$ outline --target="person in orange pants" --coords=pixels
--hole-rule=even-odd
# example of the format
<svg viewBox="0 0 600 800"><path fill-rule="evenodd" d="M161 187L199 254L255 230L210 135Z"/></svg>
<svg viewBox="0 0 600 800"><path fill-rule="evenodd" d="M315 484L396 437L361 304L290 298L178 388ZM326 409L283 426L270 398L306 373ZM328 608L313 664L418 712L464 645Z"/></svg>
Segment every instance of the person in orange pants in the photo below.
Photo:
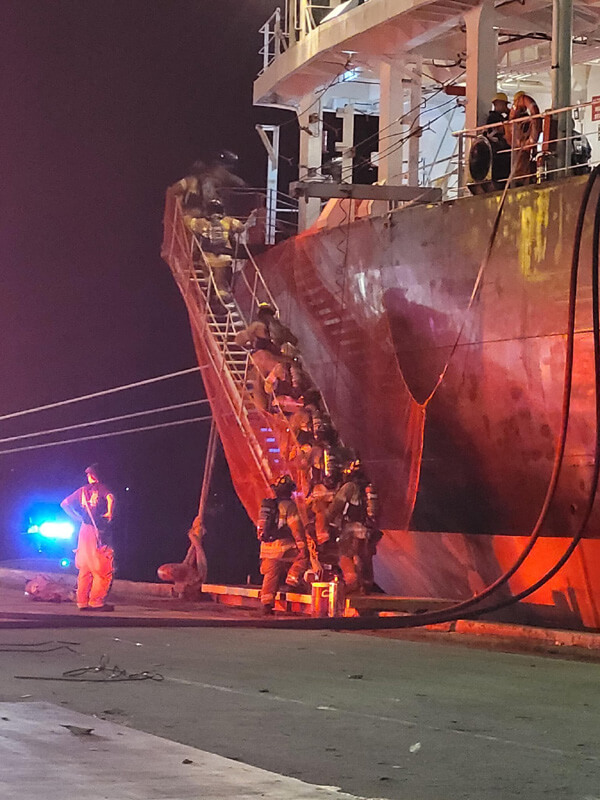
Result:
<svg viewBox="0 0 600 800"><path fill-rule="evenodd" d="M113 517L115 504L114 496L100 479L98 465L93 464L85 470L88 484L78 489L62 501L61 507L73 519L81 523L78 539L75 562L78 572L76 599L77 605L80 611L114 611L114 606L106 603L106 598L111 587L114 573L114 552L109 537L109 528Z"/></svg>

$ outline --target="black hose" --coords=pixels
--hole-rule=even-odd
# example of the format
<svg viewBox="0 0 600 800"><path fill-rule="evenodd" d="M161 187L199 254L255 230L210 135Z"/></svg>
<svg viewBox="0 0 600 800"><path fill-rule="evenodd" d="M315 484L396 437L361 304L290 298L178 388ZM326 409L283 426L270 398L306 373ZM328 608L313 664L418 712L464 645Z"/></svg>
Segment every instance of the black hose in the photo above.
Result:
<svg viewBox="0 0 600 800"><path fill-rule="evenodd" d="M532 551L541 534L542 527L547 517L553 499L554 499L564 458L569 418L572 389L574 339L577 286L582 232L586 213L592 189L600 169L596 167L589 177L581 203L576 226L569 286L569 294L567 328L567 349L564 372L560 432L557 443L551 476L543 503L526 545L512 565L500 576L483 590L466 600L435 612L426 612L435 617L451 614L447 621L454 619L454 615L467 609L482 601L508 582L521 566ZM420 619L428 615L418 615ZM419 624L430 624L428 621ZM497 228L496 224L493 236Z"/></svg>
<svg viewBox="0 0 600 800"><path fill-rule="evenodd" d="M594 464L591 483L584 514L580 524L563 556L536 582L507 600L474 612L477 617L481 614L494 612L523 599L539 589L561 569L571 556L581 540L586 529L593 509L600 476L600 312L599 307L600 217L600 194L597 200L594 221L592 248L592 313L593 319L592 332L594 348L595 403L595 414L596 436L594 452ZM580 247L584 216L592 186L599 174L599 167L596 166L590 176L583 199L577 226L572 268L572 295L576 292ZM568 350L572 369L574 338L574 302L573 305L573 321L568 333ZM571 295L569 301L571 318ZM575 279L573 283L573 273L575 273Z"/></svg>
<svg viewBox="0 0 600 800"><path fill-rule="evenodd" d="M542 507L529 537L529 541L511 567L485 589L467 600L437 612L438 615L462 611L478 603L506 584L528 557L539 538L553 499L555 495L564 458L571 404L573 369L576 303L582 233L590 197L595 183L600 174L600 164L590 173L581 202L575 230L569 287L567 330L567 345L564 374L560 433L556 448L552 472ZM598 240L600 232L600 197L597 202L594 224L592 269L593 301L593 328L595 360L596 407L597 432L600 425L600 365L598 352L598 287ZM578 531L574 534L573 541L566 553L559 561L560 565L552 569L535 584L536 589L526 590L528 595L545 583L566 563L583 534L590 517L598 481L598 466L600 459L597 434L595 453L594 486L588 501L588 508ZM520 595L509 598L498 605L477 611L477 615L497 610L520 600Z"/></svg>

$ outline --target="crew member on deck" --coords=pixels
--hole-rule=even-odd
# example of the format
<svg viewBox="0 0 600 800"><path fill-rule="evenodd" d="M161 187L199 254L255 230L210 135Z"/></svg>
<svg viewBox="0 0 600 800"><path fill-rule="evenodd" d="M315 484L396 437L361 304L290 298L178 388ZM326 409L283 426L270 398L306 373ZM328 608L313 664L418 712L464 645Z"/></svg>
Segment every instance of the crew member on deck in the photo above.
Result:
<svg viewBox="0 0 600 800"><path fill-rule="evenodd" d="M498 92L492 100L492 109L488 114L485 125L493 125L497 126L485 131L485 135L491 145L493 157L492 174L493 180L499 183L504 183L510 174L511 161L510 146L506 138L504 126L498 123L506 123L509 113L508 96L503 92Z"/></svg>
<svg viewBox="0 0 600 800"><path fill-rule="evenodd" d="M509 113L508 96L503 92L498 92L492 100L492 109L488 114L486 125L505 122L508 118Z"/></svg>

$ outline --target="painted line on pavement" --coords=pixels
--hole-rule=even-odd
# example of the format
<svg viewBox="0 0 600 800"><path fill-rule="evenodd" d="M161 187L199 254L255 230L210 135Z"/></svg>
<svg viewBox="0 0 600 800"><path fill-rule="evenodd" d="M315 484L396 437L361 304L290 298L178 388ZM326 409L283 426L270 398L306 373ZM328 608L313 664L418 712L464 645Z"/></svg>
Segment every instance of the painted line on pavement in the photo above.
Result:
<svg viewBox="0 0 600 800"><path fill-rule="evenodd" d="M586 760L596 762L600 761L600 756L591 755L576 751L570 751L484 734L472 731L453 729L443 729L438 727L384 715L379 715L343 709L327 705L313 705L301 700L276 695L269 692L251 691L179 678L165 676L165 681L226 693L238 695L256 699L258 695L264 699L276 702L299 705L314 710L327 711L349 716L395 724L405 728L425 730L437 733L448 733L503 745L569 758L577 757Z"/></svg>

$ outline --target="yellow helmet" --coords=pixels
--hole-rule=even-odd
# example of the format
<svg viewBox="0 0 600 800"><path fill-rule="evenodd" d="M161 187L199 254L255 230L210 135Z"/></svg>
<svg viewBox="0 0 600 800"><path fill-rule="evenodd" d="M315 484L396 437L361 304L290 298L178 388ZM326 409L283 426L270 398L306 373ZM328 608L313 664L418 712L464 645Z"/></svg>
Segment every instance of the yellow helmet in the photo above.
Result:
<svg viewBox="0 0 600 800"><path fill-rule="evenodd" d="M526 95L526 92L522 91L518 91L520 92L515 93L513 97L513 105L517 105L516 104L520 98Z"/></svg>
<svg viewBox="0 0 600 800"><path fill-rule="evenodd" d="M498 92L492 99L492 103L498 101L508 102L508 96L503 92Z"/></svg>

